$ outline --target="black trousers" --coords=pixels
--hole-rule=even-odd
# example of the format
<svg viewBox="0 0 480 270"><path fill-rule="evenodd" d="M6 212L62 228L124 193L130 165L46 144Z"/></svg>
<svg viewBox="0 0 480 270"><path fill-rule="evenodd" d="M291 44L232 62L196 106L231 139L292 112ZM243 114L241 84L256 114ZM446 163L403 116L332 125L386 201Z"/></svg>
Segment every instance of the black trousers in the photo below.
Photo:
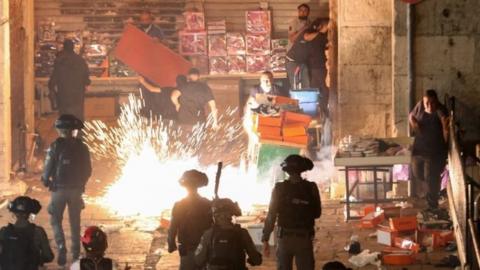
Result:
<svg viewBox="0 0 480 270"><path fill-rule="evenodd" d="M446 163L446 159L443 157L432 157L416 155L412 157L412 162L413 184L413 195L418 195L420 192L420 187L423 183L427 187L426 194L426 199L428 203L429 207L434 208L438 207L438 203L439 195L441 184L441 174L445 167Z"/></svg>

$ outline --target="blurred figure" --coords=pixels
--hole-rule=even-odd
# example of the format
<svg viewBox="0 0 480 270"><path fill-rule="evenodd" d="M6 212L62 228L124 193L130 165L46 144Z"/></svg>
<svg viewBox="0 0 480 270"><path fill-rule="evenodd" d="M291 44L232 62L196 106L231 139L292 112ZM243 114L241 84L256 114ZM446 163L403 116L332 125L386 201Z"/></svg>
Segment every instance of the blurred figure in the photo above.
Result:
<svg viewBox="0 0 480 270"><path fill-rule="evenodd" d="M63 44L63 50L58 55L55 60L53 71L50 77L48 84L50 94L54 103L57 103L52 105L53 109L58 108L60 115L65 114L71 114L81 120L84 120L84 106L85 92L90 84L89 71L88 66L84 59L74 52L74 44L72 40L66 39Z"/></svg>
<svg viewBox="0 0 480 270"><path fill-rule="evenodd" d="M15 215L16 220L14 224L10 224L0 229L0 269L5 270L36 270L45 263L51 262L55 257L50 247L47 235L43 228L34 224L29 221L30 216L38 214L41 209L40 203L36 200L26 196L21 196L14 199L8 206L8 210Z"/></svg>
<svg viewBox="0 0 480 270"><path fill-rule="evenodd" d="M351 268L347 268L344 264L338 261L330 261L332 262L327 262L322 268L322 270L351 270Z"/></svg>
<svg viewBox="0 0 480 270"><path fill-rule="evenodd" d="M412 151L412 158L411 165L414 178L413 191L414 196L421 199L424 195L422 188L426 188L426 200L430 209L436 209L438 206L438 202L441 183L441 174L445 166L448 152L448 144L447 146L449 128L448 119L448 113L445 107L439 102L436 90L430 89L425 92L422 99L409 114L409 123L415 135Z"/></svg>
<svg viewBox="0 0 480 270"><path fill-rule="evenodd" d="M175 203L172 210L170 226L168 232L168 251L171 253L177 250L177 237L178 239L178 247L180 258L180 270L200 269L196 265L194 259L195 251L205 230L209 228L212 223L211 203L208 199L201 197L198 193L198 188L208 185L208 177L202 172L195 170L189 170L184 173L180 179L180 184L187 189L188 193L187 197Z"/></svg>
<svg viewBox="0 0 480 270"><path fill-rule="evenodd" d="M247 261L251 266L256 266L262 264L262 255L256 249L252 239L247 230L240 227L240 225L232 223L232 216L241 216L241 210L238 205L229 199L215 199L212 205L212 209L214 220L214 225L203 234L201 241L195 253L195 260L198 266L204 267L208 270L243 270L247 269L246 265ZM245 258L247 253L248 259Z"/></svg>
<svg viewBox="0 0 480 270"><path fill-rule="evenodd" d="M297 269L306 270L313 270L315 265L313 250L314 228L315 220L321 216L321 202L318 188L316 183L308 181L302 178L301 174L306 171L313 169L313 163L310 159L297 155L289 155L281 165L283 170L289 175L288 179L275 185L272 194L268 212L263 232L262 240L264 244L264 255L268 257L270 255L269 238L278 219L277 256L277 269L281 270L288 269L292 269L293 261L294 257Z"/></svg>
<svg viewBox="0 0 480 270"><path fill-rule="evenodd" d="M85 190L85 186L92 172L90 154L87 146L77 137L78 131L84 127L82 121L72 115L65 114L59 117L55 122L55 127L59 136L49 147L45 161L41 180L46 187L51 191L51 201L48 207L48 212L50 215L50 221L54 234L54 238L57 245L58 253L57 262L59 266L64 266L67 260L66 255L67 252L64 231L62 225L65 208L68 206L70 228L71 230L71 247L72 257L74 261L78 259L80 254L80 234L81 212L84 207L84 203L82 196Z"/></svg>

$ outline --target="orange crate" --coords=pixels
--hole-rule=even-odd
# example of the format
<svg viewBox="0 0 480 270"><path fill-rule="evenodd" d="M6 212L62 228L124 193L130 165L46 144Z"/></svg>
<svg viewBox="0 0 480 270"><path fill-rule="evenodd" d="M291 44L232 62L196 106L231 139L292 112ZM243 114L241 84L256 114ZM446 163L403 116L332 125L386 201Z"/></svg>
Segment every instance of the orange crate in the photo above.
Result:
<svg viewBox="0 0 480 270"><path fill-rule="evenodd" d="M390 228L394 231L409 231L416 230L417 228L417 220L416 216L405 216L407 217L390 218L389 221Z"/></svg>
<svg viewBox="0 0 480 270"><path fill-rule="evenodd" d="M260 134L260 139L264 140L279 141L283 141L283 137L281 136L264 135Z"/></svg>
<svg viewBox="0 0 480 270"><path fill-rule="evenodd" d="M266 126L260 125L257 130L261 135L262 136L268 136L281 137L281 133L282 129L280 127Z"/></svg>
<svg viewBox="0 0 480 270"><path fill-rule="evenodd" d="M414 242L413 240L401 237L395 237L393 242L395 247L411 250L412 252L417 253L420 251L420 246L419 244Z"/></svg>
<svg viewBox="0 0 480 270"><path fill-rule="evenodd" d="M362 218L360 224L360 226L363 228L375 228L378 224L382 223L384 219L384 215L383 211L379 211L381 212L374 212L370 213Z"/></svg>
<svg viewBox="0 0 480 270"><path fill-rule="evenodd" d="M308 136L304 135L304 136L283 137L283 140L286 142L294 143L298 144L307 145L308 143Z"/></svg>
<svg viewBox="0 0 480 270"><path fill-rule="evenodd" d="M298 105L299 101L296 99L294 99L286 97L280 96L276 96L275 99L275 104L280 105L285 104L294 105Z"/></svg>
<svg viewBox="0 0 480 270"><path fill-rule="evenodd" d="M297 124L284 124L282 130L282 134L285 138L286 137L302 136L306 135L306 130L304 126L300 123L295 123Z"/></svg>
<svg viewBox="0 0 480 270"><path fill-rule="evenodd" d="M384 264L389 265L407 265L414 264L416 260L415 255L412 253L407 254L399 253L393 253L391 254L385 254L382 256L382 260Z"/></svg>
<svg viewBox="0 0 480 270"><path fill-rule="evenodd" d="M282 117L278 117L264 116L258 115L258 126L266 126L281 127L282 125Z"/></svg>
<svg viewBox="0 0 480 270"><path fill-rule="evenodd" d="M306 127L307 126L310 124L311 120L311 116L304 114L296 113L286 111L288 112L284 112L283 117L284 124L291 123L302 123L302 125Z"/></svg>

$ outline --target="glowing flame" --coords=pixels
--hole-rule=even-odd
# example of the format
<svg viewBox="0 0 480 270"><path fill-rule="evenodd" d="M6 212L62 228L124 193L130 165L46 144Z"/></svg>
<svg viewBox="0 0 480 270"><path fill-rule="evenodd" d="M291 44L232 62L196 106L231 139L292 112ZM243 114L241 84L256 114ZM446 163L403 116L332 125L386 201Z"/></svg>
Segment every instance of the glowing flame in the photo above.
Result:
<svg viewBox="0 0 480 270"><path fill-rule="evenodd" d="M215 158L217 153L224 153L226 157L238 162L245 153L245 145L241 123L237 123L231 120L235 110L228 110L225 117L221 116L219 120L220 132L208 132L208 125L212 124L209 120L204 126L196 126L188 137L187 144L181 143L177 139L185 135L168 124L139 116L143 103L131 95L129 103L124 106L116 127L109 127L105 123L98 121L87 123L85 140L97 158L110 158L114 156L122 167L121 174L117 180L107 188L105 195L97 201L111 210L121 216L160 216L164 210L171 208L175 202L186 195L186 191L179 185L178 180L185 170L197 169L206 173L210 180L208 186L200 189L199 193L208 198L213 198L216 169L216 164L206 166L199 163L199 156L203 153L212 154ZM247 165L245 161L241 161L237 167L227 163L222 172L219 194L220 197L228 197L238 202L243 210L250 210L255 204L268 204L272 187L269 181L260 183L256 182L257 171L255 166Z"/></svg>

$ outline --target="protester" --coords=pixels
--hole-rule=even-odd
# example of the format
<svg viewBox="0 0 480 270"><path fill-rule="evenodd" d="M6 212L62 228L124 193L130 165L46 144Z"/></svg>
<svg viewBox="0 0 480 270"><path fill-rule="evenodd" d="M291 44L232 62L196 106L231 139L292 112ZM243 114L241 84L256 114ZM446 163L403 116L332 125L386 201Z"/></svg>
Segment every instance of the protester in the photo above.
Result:
<svg viewBox="0 0 480 270"><path fill-rule="evenodd" d="M288 41L286 61L286 68L287 76L289 80L291 89L304 88L309 88L310 86L307 52L308 52L307 43L304 38L303 35L305 31L309 26L311 22L308 18L310 11L310 7L305 2L297 7L298 16L290 21L288 31Z"/></svg>
<svg viewBox="0 0 480 270"><path fill-rule="evenodd" d="M82 57L74 52L74 44L72 40L66 39L63 44L63 49L58 55L55 60L53 70L48 83L50 94L54 103L53 107L58 109L60 115L65 114L71 114L81 120L84 120L84 106L85 92L90 84L88 65Z"/></svg>
<svg viewBox="0 0 480 270"><path fill-rule="evenodd" d="M232 217L241 215L241 211L238 205L229 199L215 199L212 205L212 209L214 220L214 225L204 233L195 253L195 260L198 266L204 267L208 270L245 270L247 261L251 266L256 266L262 264L262 255L256 249L252 239L247 230L242 228L237 224L233 224Z"/></svg>
<svg viewBox="0 0 480 270"><path fill-rule="evenodd" d="M19 196L12 201L8 206L8 210L15 215L16 220L14 224L9 223L8 225L0 229L0 269L5 270L36 270L45 263L51 262L55 257L52 251L45 231L42 227L30 222L30 216L38 214L41 209L39 201L26 196Z"/></svg>
<svg viewBox="0 0 480 270"><path fill-rule="evenodd" d="M208 199L201 197L198 193L198 188L208 185L208 177L202 172L195 170L189 170L184 173L180 180L180 184L186 188L188 192L187 197L175 203L172 210L171 221L168 233L168 251L171 253L177 250L177 236L178 238L178 249L180 257L180 270L188 270L199 269L196 265L194 259L196 249L205 230L209 228L212 222L211 203Z"/></svg>
<svg viewBox="0 0 480 270"><path fill-rule="evenodd" d="M297 155L289 155L281 165L283 171L289 175L288 179L275 185L272 194L268 212L263 231L262 241L264 244L263 252L267 258L270 254L270 248L268 241L278 219L277 230L278 228L277 241L277 269L281 270L288 269L292 269L293 261L294 257L297 269L306 270L313 270L315 262L313 251L313 241L315 232L314 227L315 220L321 216L321 204L319 192L317 185L302 178L301 174L306 171L313 169L313 163L310 159Z"/></svg>
<svg viewBox="0 0 480 270"><path fill-rule="evenodd" d="M218 128L218 113L214 97L210 88L206 83L199 81L200 71L195 68L191 68L188 73L188 83L181 89L173 91L171 99L178 113L178 123L186 129L191 130L194 125L206 123L207 115L205 111L205 107L209 107L213 123L213 128Z"/></svg>
<svg viewBox="0 0 480 270"><path fill-rule="evenodd" d="M90 154L87 146L77 136L78 131L83 128L83 122L74 116L66 114L59 117L55 122L55 127L59 136L50 146L45 160L43 172L41 179L43 183L51 192L51 201L48 207L48 211L50 215L50 221L54 234L54 238L57 245L58 253L57 262L59 266L64 266L67 260L66 256L67 252L64 232L62 224L65 209L68 205L69 218L71 233L71 250L73 260L78 260L80 253L80 234L81 212L84 207L84 203L82 196L85 190L85 186L92 172Z"/></svg>
<svg viewBox="0 0 480 270"><path fill-rule="evenodd" d="M436 90L430 89L425 92L422 99L409 114L409 123L415 135L412 150L412 159L411 163L414 180L414 196L421 199L424 195L422 188L426 188L426 199L429 209L437 209L438 203L441 182L440 176L445 167L448 149L447 147L448 135L448 115L444 106L439 102Z"/></svg>

